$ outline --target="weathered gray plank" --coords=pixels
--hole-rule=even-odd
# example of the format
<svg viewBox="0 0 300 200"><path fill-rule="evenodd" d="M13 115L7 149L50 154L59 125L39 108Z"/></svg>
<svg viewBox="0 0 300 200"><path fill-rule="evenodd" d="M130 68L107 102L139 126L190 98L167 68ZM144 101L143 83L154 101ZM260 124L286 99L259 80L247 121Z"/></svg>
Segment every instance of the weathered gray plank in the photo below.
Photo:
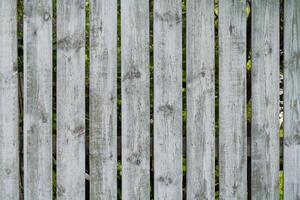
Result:
<svg viewBox="0 0 300 200"><path fill-rule="evenodd" d="M234 0L230 1L224 0L220 0L219 3L219 96L219 128L220 146L219 151L220 161L220 199L245 199L247 196L247 145L246 122L246 0Z"/></svg>
<svg viewBox="0 0 300 200"><path fill-rule="evenodd" d="M57 3L57 199L85 199L85 47L85 0L59 0Z"/></svg>
<svg viewBox="0 0 300 200"><path fill-rule="evenodd" d="M139 199L150 199L150 98L149 93L150 89L149 80L149 0L121 0L122 42L122 196L124 200Z"/></svg>
<svg viewBox="0 0 300 200"><path fill-rule="evenodd" d="M155 199L182 199L182 23L181 0L165 1L167 0L156 0L154 3L154 87L154 195Z"/></svg>
<svg viewBox="0 0 300 200"><path fill-rule="evenodd" d="M279 33L279 0L252 0L252 66L251 70L252 90L252 129L251 140L252 146L251 151L251 193L253 199L279 199L279 145L279 84Z"/></svg>
<svg viewBox="0 0 300 200"><path fill-rule="evenodd" d="M90 199L117 199L117 103L117 43L117 0L92 0L90 3L90 17L91 21L90 44L90 127L90 147L89 151L90 159Z"/></svg>
<svg viewBox="0 0 300 200"><path fill-rule="evenodd" d="M300 4L299 0L285 0L284 11L284 61L284 113L285 111L284 126L285 131L284 138L284 199L289 200L300 199L300 139L299 135L300 129L300 87L300 42L299 38L300 30Z"/></svg>
<svg viewBox="0 0 300 200"><path fill-rule="evenodd" d="M0 3L0 74L0 199L7 200L19 200L19 165L18 118L18 73L17 50L17 27L16 18L17 14L16 9L17 5L16 0L2 0Z"/></svg>
<svg viewBox="0 0 300 200"><path fill-rule="evenodd" d="M214 199L215 185L214 181L215 159L215 107L214 100L215 96L214 87L214 75L215 71L214 54L214 1L208 0L188 0L187 3L187 199Z"/></svg>
<svg viewBox="0 0 300 200"><path fill-rule="evenodd" d="M32 200L39 199L52 199L52 1L46 0L25 0L24 3L24 199Z"/></svg>

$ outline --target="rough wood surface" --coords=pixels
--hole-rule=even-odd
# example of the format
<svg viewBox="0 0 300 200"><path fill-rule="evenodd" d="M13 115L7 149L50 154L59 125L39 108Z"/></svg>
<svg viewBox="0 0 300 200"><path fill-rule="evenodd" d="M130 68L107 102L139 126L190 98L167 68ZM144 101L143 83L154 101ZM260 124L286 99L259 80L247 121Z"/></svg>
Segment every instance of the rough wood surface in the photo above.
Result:
<svg viewBox="0 0 300 200"><path fill-rule="evenodd" d="M215 85L214 80L215 71L214 54L214 2L210 0L188 0L187 3L187 199L193 200L196 199L214 199L215 194L215 184L214 180L215 170L215 106L214 102L215 94L214 89Z"/></svg>
<svg viewBox="0 0 300 200"><path fill-rule="evenodd" d="M252 3L252 72L251 78L252 82L252 116L251 141L252 145L251 160L251 188L252 199L273 199L275 200L279 198L279 122L279 69L280 65L279 60L279 52L280 48L279 43L279 0L254 0Z"/></svg>
<svg viewBox="0 0 300 200"><path fill-rule="evenodd" d="M1 0L0 3L0 74L0 200L19 200L19 153L18 130L18 75L17 48L17 24L16 11L17 5L16 0Z"/></svg>
<svg viewBox="0 0 300 200"><path fill-rule="evenodd" d="M182 21L181 0L156 0L154 3L154 198L158 200L163 199L182 199Z"/></svg>
<svg viewBox="0 0 300 200"><path fill-rule="evenodd" d="M299 37L300 31L300 4L299 0L285 0L284 23L285 26L284 31L284 89L284 127L285 131L284 140L284 199L289 200L300 199L300 136L300 127L299 123L300 119L300 56L300 41Z"/></svg>
<svg viewBox="0 0 300 200"><path fill-rule="evenodd" d="M246 122L246 0L234 0L230 1L224 0L220 0L219 3L219 124L219 144L220 146L219 151L220 161L219 159L220 173L220 199L245 199L247 196L247 145Z"/></svg>
<svg viewBox="0 0 300 200"><path fill-rule="evenodd" d="M149 57L149 0L121 0L121 16L122 26L121 30L122 40L122 199L126 200L145 199L150 199L150 110Z"/></svg>
<svg viewBox="0 0 300 200"><path fill-rule="evenodd" d="M57 3L57 200L67 199L80 200L85 198L85 47L85 0L59 0Z"/></svg>
<svg viewBox="0 0 300 200"><path fill-rule="evenodd" d="M52 200L52 1L46 0L25 0L24 3L24 199L29 200L46 199Z"/></svg>
<svg viewBox="0 0 300 200"><path fill-rule="evenodd" d="M99 199L117 199L117 0L92 0L90 3L90 18L91 22L90 35L90 115L90 147L89 151L90 161L90 198L94 200Z"/></svg>

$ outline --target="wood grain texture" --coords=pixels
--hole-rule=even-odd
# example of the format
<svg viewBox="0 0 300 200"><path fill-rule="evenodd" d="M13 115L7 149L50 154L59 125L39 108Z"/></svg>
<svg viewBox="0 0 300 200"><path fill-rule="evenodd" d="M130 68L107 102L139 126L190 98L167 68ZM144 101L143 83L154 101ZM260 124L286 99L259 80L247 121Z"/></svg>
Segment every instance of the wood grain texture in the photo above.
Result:
<svg viewBox="0 0 300 200"><path fill-rule="evenodd" d="M57 3L57 200L70 199L85 199L85 0L59 0Z"/></svg>
<svg viewBox="0 0 300 200"><path fill-rule="evenodd" d="M247 145L246 122L246 0L234 0L230 1L224 0L220 0L219 3L219 124L219 144L220 146L219 151L220 161L219 159L220 169L220 199L245 199L247 196Z"/></svg>
<svg viewBox="0 0 300 200"><path fill-rule="evenodd" d="M16 0L2 0L0 3L0 67L0 140L0 200L19 200L19 163L18 120L18 73L17 50L17 14L16 10L17 6Z"/></svg>
<svg viewBox="0 0 300 200"><path fill-rule="evenodd" d="M215 73L214 46L214 2L210 0L188 0L187 3L187 199L193 200L196 199L214 199L215 193L214 171L215 169L215 108L214 100L215 96L215 89L214 77Z"/></svg>
<svg viewBox="0 0 300 200"><path fill-rule="evenodd" d="M181 0L156 0L154 3L154 198L158 200L163 199L182 199L182 21Z"/></svg>
<svg viewBox="0 0 300 200"><path fill-rule="evenodd" d="M122 44L122 199L126 200L143 199L150 199L150 100L149 52L149 0L121 0L121 18L122 26L121 30Z"/></svg>
<svg viewBox="0 0 300 200"><path fill-rule="evenodd" d="M279 110L279 52L280 48L279 43L279 0L268 0L264 1L258 0L254 0L252 3L252 64L251 72L252 87L252 114L251 141L252 145L251 160L251 181L252 199L279 199Z"/></svg>
<svg viewBox="0 0 300 200"><path fill-rule="evenodd" d="M284 50L284 100L284 165L284 200L290 200L299 199L300 197L300 135L299 137L300 129L300 74L300 41L299 37L300 31L300 4L299 0L285 0L284 11Z"/></svg>
<svg viewBox="0 0 300 200"><path fill-rule="evenodd" d="M52 1L46 0L25 0L24 3L24 200L52 199Z"/></svg>
<svg viewBox="0 0 300 200"><path fill-rule="evenodd" d="M94 200L99 199L117 199L117 0L92 0L90 3L90 17L91 21L90 36L90 119L90 147L89 151L90 161L90 198Z"/></svg>

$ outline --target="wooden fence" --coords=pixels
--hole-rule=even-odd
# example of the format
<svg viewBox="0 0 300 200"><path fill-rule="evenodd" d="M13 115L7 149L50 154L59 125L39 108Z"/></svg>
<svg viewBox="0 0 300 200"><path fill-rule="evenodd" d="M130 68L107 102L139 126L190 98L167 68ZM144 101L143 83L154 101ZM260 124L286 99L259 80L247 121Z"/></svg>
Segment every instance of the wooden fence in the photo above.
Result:
<svg viewBox="0 0 300 200"><path fill-rule="evenodd" d="M182 0L154 0L153 16L150 16L150 0L90 0L88 5L85 0L50 0L24 0L23 29L23 52L18 51L17 35L21 30L17 29L17 0L0 0L0 200L77 199L116 199L121 196L123 200L144 199L213 199L217 197L221 199L279 199L280 148L283 148L284 200L295 200L300 198L300 0L284 0L284 6L280 6L280 0L231 0L219 0L217 12L214 0L187 0L186 18L183 23ZM279 133L280 95L280 56L284 53L284 141L281 146ZM251 109L247 104L247 45L251 41ZM118 20L121 20L121 83L117 82L118 66ZM280 10L284 11L283 52L281 52L280 19ZM251 3L251 37L247 37L247 8ZM251 129L247 136L247 113L252 110ZM121 184L118 184L118 155L121 155ZM186 110L186 136L183 132L183 110ZM154 73L150 69L152 46L154 61ZM186 77L186 94L183 95L183 77ZM19 60L22 53L24 65L21 72ZM183 57L186 61L186 76L183 69ZM118 97L121 97L121 109L118 110ZM122 113L121 123L118 123L118 112ZM119 3L122 16L118 19ZM185 165L185 157L187 172L183 177ZM20 95L25 97L19 105ZM118 138L118 126L122 135ZM85 15L88 6L90 15ZM153 29L154 38L149 37ZM19 78L24 72L24 80ZM216 30L216 17L219 21ZM86 64L86 52L89 60ZM119 83L122 90L117 90ZM88 26L89 34L85 34Z"/></svg>

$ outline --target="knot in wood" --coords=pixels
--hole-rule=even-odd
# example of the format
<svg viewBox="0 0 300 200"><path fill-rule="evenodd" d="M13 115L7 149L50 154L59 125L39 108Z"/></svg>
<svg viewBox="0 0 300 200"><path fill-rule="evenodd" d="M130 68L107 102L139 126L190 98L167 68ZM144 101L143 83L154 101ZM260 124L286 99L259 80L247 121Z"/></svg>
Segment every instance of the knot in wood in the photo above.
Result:
<svg viewBox="0 0 300 200"><path fill-rule="evenodd" d="M49 12L44 12L44 13L43 17L44 21L48 21L50 18L51 17Z"/></svg>
<svg viewBox="0 0 300 200"><path fill-rule="evenodd" d="M174 108L169 104L164 104L166 105L159 106L158 111L162 112L167 115L169 115L174 112Z"/></svg>
<svg viewBox="0 0 300 200"><path fill-rule="evenodd" d="M141 76L141 74L137 69L133 68L132 70L128 71L125 75L123 79L125 80L123 81L128 80L139 79Z"/></svg>
<svg viewBox="0 0 300 200"><path fill-rule="evenodd" d="M128 162L135 165L139 166L141 163L141 161L140 154L135 153L133 154L129 157L127 159Z"/></svg>
<svg viewBox="0 0 300 200"><path fill-rule="evenodd" d="M169 175L165 175L167 176L160 176L158 179L158 181L163 183L167 186L171 184L172 184L173 181Z"/></svg>

